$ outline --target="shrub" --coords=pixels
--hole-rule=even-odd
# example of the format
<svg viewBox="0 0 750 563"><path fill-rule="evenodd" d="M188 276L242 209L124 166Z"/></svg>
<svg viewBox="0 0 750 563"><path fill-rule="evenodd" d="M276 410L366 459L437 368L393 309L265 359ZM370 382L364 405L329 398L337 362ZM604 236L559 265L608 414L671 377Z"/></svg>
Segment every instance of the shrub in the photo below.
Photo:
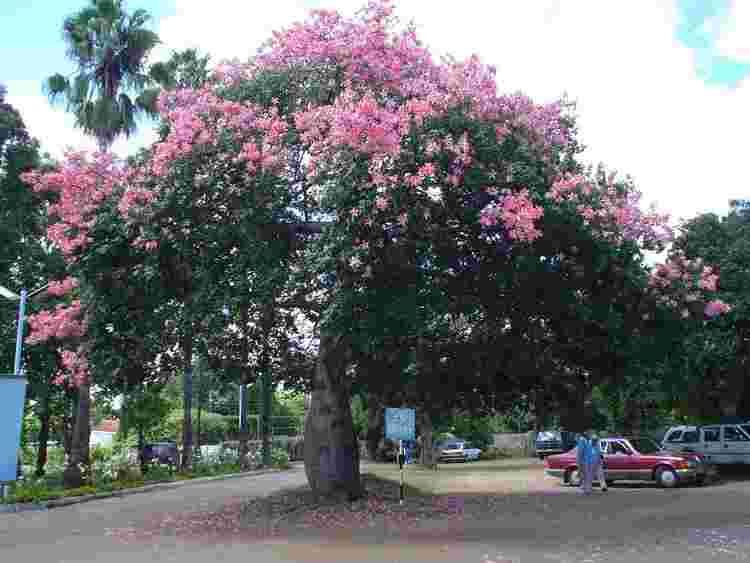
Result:
<svg viewBox="0 0 750 563"><path fill-rule="evenodd" d="M279 448L273 448L271 452L271 461L273 466L278 468L285 469L290 466L290 462L289 455L285 449Z"/></svg>

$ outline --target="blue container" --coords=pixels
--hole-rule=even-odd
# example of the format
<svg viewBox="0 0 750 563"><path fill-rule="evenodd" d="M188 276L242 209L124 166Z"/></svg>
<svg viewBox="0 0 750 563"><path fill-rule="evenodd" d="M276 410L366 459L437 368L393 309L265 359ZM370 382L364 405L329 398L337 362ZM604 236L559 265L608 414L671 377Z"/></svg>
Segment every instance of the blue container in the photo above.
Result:
<svg viewBox="0 0 750 563"><path fill-rule="evenodd" d="M20 446L20 442L27 380L23 377L8 375L0 375L0 482L16 482L17 475L18 453Z"/></svg>

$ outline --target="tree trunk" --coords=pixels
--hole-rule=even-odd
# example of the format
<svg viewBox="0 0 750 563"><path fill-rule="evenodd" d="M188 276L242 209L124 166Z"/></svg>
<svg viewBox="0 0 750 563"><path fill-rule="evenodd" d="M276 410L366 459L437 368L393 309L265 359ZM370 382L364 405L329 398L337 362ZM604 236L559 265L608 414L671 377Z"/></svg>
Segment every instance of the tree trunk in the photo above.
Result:
<svg viewBox="0 0 750 563"><path fill-rule="evenodd" d="M247 367L243 372L239 387L239 434L238 438L239 444L239 461L241 470L246 471L250 469L249 450L249 446L248 442L249 438L248 411L247 388L251 381L251 375ZM242 361L249 362L250 350L249 335L244 334L241 342L242 350ZM243 333L249 325L249 312L247 307L241 307L241 314Z"/></svg>
<svg viewBox="0 0 750 563"><path fill-rule="evenodd" d="M623 433L630 435L636 435L640 432L641 422L641 406L638 400L631 397L625 397L623 408L624 413L623 420Z"/></svg>
<svg viewBox="0 0 750 563"><path fill-rule="evenodd" d="M145 455L145 440L144 431L143 427L139 423L138 428L138 452L139 462L141 474L145 476L148 470Z"/></svg>
<svg viewBox="0 0 750 563"><path fill-rule="evenodd" d="M78 387L77 407L72 438L70 458L63 475L64 484L65 488L75 488L83 486L87 482L89 475L89 453L90 427L90 385L86 383Z"/></svg>
<svg viewBox="0 0 750 563"><path fill-rule="evenodd" d="M381 397L374 393L370 393L368 399L366 444L368 457L372 462L377 460L378 447L383 433L383 409Z"/></svg>
<svg viewBox="0 0 750 563"><path fill-rule="evenodd" d="M737 355L738 361L737 366L738 376L737 386L741 392L737 393L739 398L736 410L736 415L745 418L750 418L750 357L748 357L748 344L745 338L745 332L740 332L737 339Z"/></svg>
<svg viewBox="0 0 750 563"><path fill-rule="evenodd" d="M262 422L261 426L262 430L262 458L264 467L270 467L272 463L271 455L272 439L272 422L271 418L273 394L273 389L269 361L263 361L260 367L262 371L261 375L262 383L262 411L261 416Z"/></svg>
<svg viewBox="0 0 750 563"><path fill-rule="evenodd" d="M274 322L274 315L275 311L274 306L276 297L274 293L272 298L266 306L263 321L264 341L259 366L262 382L262 458L264 467L270 467L272 463L271 455L272 439L272 422L271 418L272 414L273 388L270 357L271 352L270 347L270 335Z"/></svg>
<svg viewBox="0 0 750 563"><path fill-rule="evenodd" d="M547 413L546 404L546 399L543 394L539 389L536 389L532 392L533 396L534 420L534 430L538 432L545 429Z"/></svg>
<svg viewBox="0 0 750 563"><path fill-rule="evenodd" d="M304 454L306 475L313 492L317 497L324 496L339 499L356 499L362 495L359 468L359 451L352 420L349 389L346 383L347 350L342 338L321 334L319 352L313 380L310 409L305 422L305 441Z"/></svg>
<svg viewBox="0 0 750 563"><path fill-rule="evenodd" d="M41 477L45 475L45 469L48 457L48 446L50 431L49 389L46 385L40 400L40 409L39 413L40 423L40 429L38 435L37 457L36 462L36 469L35 473L36 477Z"/></svg>
<svg viewBox="0 0 750 563"><path fill-rule="evenodd" d="M432 419L427 408L421 411L420 424L421 450L421 464L427 467L436 468L436 462L434 453L433 432L433 428Z"/></svg>
<svg viewBox="0 0 750 563"><path fill-rule="evenodd" d="M192 365L193 339L192 319L188 317L186 332L182 342L183 354L183 383L183 443L181 465L182 471L187 471L191 468L193 453L192 403L193 388L192 377L193 370Z"/></svg>

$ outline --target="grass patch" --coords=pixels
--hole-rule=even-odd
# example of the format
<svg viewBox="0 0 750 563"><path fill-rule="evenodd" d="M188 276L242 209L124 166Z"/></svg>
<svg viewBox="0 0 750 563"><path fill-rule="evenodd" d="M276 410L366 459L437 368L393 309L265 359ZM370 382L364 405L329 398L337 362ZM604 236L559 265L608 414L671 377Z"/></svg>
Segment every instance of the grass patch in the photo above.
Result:
<svg viewBox="0 0 750 563"><path fill-rule="evenodd" d="M70 498L101 493L111 493L140 487L152 484L186 481L199 478L241 473L239 464L235 463L210 464L204 463L196 463L192 471L186 473L173 471L166 467L154 466L143 476L134 471L124 474L118 479L95 478L94 484L72 489L64 489L62 479L62 472L52 472L44 477L10 484L8 496L4 499L0 499L0 504L27 503L38 503L65 498Z"/></svg>

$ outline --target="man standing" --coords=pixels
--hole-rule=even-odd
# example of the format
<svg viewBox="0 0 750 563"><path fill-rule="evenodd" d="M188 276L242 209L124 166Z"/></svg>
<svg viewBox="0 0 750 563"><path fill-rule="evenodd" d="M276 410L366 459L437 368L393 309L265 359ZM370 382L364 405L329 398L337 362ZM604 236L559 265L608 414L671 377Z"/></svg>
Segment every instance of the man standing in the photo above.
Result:
<svg viewBox="0 0 750 563"><path fill-rule="evenodd" d="M580 480L581 493L587 495L592 492L593 470L593 449L589 431L585 434L580 436L577 441L577 463Z"/></svg>

